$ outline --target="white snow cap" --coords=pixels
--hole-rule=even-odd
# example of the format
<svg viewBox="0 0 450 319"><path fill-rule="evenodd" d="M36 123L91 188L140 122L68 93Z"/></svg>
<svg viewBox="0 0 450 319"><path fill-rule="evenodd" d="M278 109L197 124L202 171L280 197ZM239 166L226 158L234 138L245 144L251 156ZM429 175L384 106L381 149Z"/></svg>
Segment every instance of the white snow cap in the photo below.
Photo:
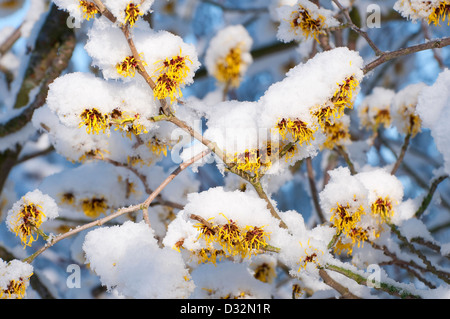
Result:
<svg viewBox="0 0 450 319"><path fill-rule="evenodd" d="M127 220L123 225L99 228L89 232L86 236L83 248L86 255L86 261L100 278L101 282L109 289L115 288L122 296L134 298L188 298L194 288L192 281L188 280L189 274L182 259L181 254L169 248L160 248L152 230L145 222L135 223Z"/></svg>
<svg viewBox="0 0 450 319"><path fill-rule="evenodd" d="M450 89L449 85L450 81L450 70L446 69L440 73L436 81L432 86L424 88L418 98L417 112L422 120L423 127L430 129L433 138L437 148L442 153L444 160L444 168L447 174L450 174L450 127L448 124L448 120L450 117Z"/></svg>
<svg viewBox="0 0 450 319"><path fill-rule="evenodd" d="M414 22L421 19L427 19L433 12L435 8L439 7L439 4L443 1L439 0L426 0L428 1L420 0L398 0L394 5L393 9L400 13L403 17L411 20Z"/></svg>
<svg viewBox="0 0 450 319"><path fill-rule="evenodd" d="M179 55L189 58L184 61L189 69L182 85L188 85L193 83L193 78L196 70L200 67L195 46L184 42L182 38L164 30L158 31L152 30L147 23L137 23L133 30L133 39L135 43L137 52L141 55L141 60L146 64L145 68L150 76L157 76L157 69L161 67L162 63L166 58L170 59L175 56ZM129 77L125 78L117 72L116 65L132 54L126 39L121 30L117 25L112 25L105 17L95 20L92 27L88 32L88 40L85 46L86 51L92 58L92 64L99 67L103 71L103 76L107 79L120 79L124 81L131 81L140 77L137 75L133 78Z"/></svg>
<svg viewBox="0 0 450 319"><path fill-rule="evenodd" d="M320 28L323 29L339 26L339 22L333 17L333 12L327 9L320 8L315 4L307 0L298 0L297 3L290 5L283 5L275 10L276 12L275 16L280 20L280 23L277 34L277 38L283 42L287 42L304 40L310 36L307 31L303 32L299 26L295 25L296 23L300 23L304 20L302 15L308 15L309 18L316 21L320 21ZM312 37L316 38L316 34L311 34Z"/></svg>
<svg viewBox="0 0 450 319"><path fill-rule="evenodd" d="M154 2L154 0L114 0L103 0L102 2L105 6L117 19L120 24L125 22L126 15L125 11L129 3L133 3L137 5L140 12L144 14L150 12L151 7ZM54 3L61 9L68 11L70 15L76 19L76 20L81 21L84 19L84 13L79 0L53 0ZM88 3L94 3L91 1L85 1Z"/></svg>

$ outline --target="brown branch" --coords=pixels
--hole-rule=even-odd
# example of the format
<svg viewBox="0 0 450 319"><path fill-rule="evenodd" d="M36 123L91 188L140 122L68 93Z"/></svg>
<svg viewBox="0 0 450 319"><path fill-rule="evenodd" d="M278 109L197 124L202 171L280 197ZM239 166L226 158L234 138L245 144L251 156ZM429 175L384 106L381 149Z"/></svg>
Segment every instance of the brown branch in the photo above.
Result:
<svg viewBox="0 0 450 319"><path fill-rule="evenodd" d="M373 50L377 56L379 56L383 54L383 53L375 44L370 38L366 32L362 30L357 26L355 25L350 16L348 10L343 7L338 0L333 0L333 1L342 12L348 23L351 29L360 35L366 40L369 45Z"/></svg>
<svg viewBox="0 0 450 319"><path fill-rule="evenodd" d="M320 221L320 223L325 223L326 221L322 210L319 201L318 192L315 181L314 172L312 164L312 160L309 156L306 160L307 171L309 184L310 186L312 197L315 208Z"/></svg>
<svg viewBox="0 0 450 319"><path fill-rule="evenodd" d="M343 299L359 299L361 298L351 293L348 288L347 288L343 286L332 278L324 269L319 269L319 274L322 279L323 279L324 283L331 287L341 294Z"/></svg>
<svg viewBox="0 0 450 319"><path fill-rule="evenodd" d="M390 60L407 55L411 54L430 49L441 48L450 45L450 37L446 37L444 38L438 39L426 42L426 43L416 45L394 51L388 52L383 52L378 58L371 62L366 65L363 70L364 74L366 74L380 65Z"/></svg>
<svg viewBox="0 0 450 319"><path fill-rule="evenodd" d="M409 133L407 134L406 134L404 142L402 146L401 151L395 163L393 169L392 167L391 174L393 175L396 173L402 162L406 153L406 151L409 145L412 135L413 134Z"/></svg>

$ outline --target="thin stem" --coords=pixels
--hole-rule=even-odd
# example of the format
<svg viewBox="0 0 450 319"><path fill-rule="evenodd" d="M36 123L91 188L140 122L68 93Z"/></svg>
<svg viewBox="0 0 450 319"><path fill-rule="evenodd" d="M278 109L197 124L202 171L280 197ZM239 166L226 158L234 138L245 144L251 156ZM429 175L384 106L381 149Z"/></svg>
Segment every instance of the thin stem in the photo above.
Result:
<svg viewBox="0 0 450 319"><path fill-rule="evenodd" d="M268 197L263 188L259 180L257 181L249 181L252 185L257 193L259 197L265 200L267 204L267 208L269 209L272 216L280 221L280 227L287 229L287 225L284 222L279 216L271 201Z"/></svg>
<svg viewBox="0 0 450 319"><path fill-rule="evenodd" d="M450 284L450 273L445 272L437 269L432 264L426 257L422 252L415 248L415 246L407 240L407 238L401 234L401 233L395 225L391 224L392 225L388 225L391 227L391 231L396 234L399 239L404 243L405 243L409 250L420 258L426 267L426 270L432 273L442 280L448 284Z"/></svg>
<svg viewBox="0 0 450 319"><path fill-rule="evenodd" d="M312 197L315 208L320 221L320 223L325 223L326 221L322 210L319 201L318 191L316 186L313 167L312 165L312 161L311 157L307 157L306 160L307 171L309 184L310 186Z"/></svg>
<svg viewBox="0 0 450 319"><path fill-rule="evenodd" d="M360 299L359 297L351 293L349 289L345 287L332 278L324 269L319 269L319 274L322 279L323 279L324 283L331 287L341 294L343 299Z"/></svg>
<svg viewBox="0 0 450 319"><path fill-rule="evenodd" d="M394 51L386 52L382 53L378 58L371 62L366 65L363 70L364 74L366 74L380 65L392 59L411 54L430 49L441 48L450 45L450 37L447 37L439 39L434 40L421 44L412 46Z"/></svg>
<svg viewBox="0 0 450 319"><path fill-rule="evenodd" d="M391 171L391 174L394 175L400 166L403 160L406 153L406 151L410 143L410 142L412 135L413 134L410 133L406 134L405 139L400 152L399 156L398 156L394 166Z"/></svg>
<svg viewBox="0 0 450 319"><path fill-rule="evenodd" d="M376 282L370 287L386 292L391 295L403 298L416 299L421 297L413 294L405 289L394 285L383 282ZM327 264L324 268L337 272L353 280L361 285L369 286L368 283L369 279L348 269L341 267L335 265Z"/></svg>
<svg viewBox="0 0 450 319"><path fill-rule="evenodd" d="M416 218L420 218L423 214L429 205L437 188L439 184L447 178L450 176L448 175L444 175L435 179L432 183L427 195L426 195L422 201L421 205L417 211L416 210L415 216Z"/></svg>
<svg viewBox="0 0 450 319"><path fill-rule="evenodd" d="M338 153L338 154L342 156L347 164L350 171L352 175L358 174L357 173L357 172L352 161L351 160L349 155L345 149L340 145L336 145L335 149Z"/></svg>
<svg viewBox="0 0 450 319"><path fill-rule="evenodd" d="M367 33L359 28L359 27L355 25L350 16L347 9L346 9L342 6L338 0L333 0L333 1L342 12L348 23L351 29L356 32L364 38L375 53L378 56L382 55L383 53L375 44L370 38Z"/></svg>

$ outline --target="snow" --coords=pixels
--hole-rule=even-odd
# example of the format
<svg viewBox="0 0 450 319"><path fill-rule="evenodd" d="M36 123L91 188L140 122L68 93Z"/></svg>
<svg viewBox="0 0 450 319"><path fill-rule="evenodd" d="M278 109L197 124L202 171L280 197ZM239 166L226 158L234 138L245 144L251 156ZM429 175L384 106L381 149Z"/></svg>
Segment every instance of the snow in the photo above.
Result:
<svg viewBox="0 0 450 319"><path fill-rule="evenodd" d="M179 253L169 248L160 248L151 229L145 222L135 223L129 221L119 226L103 227L89 232L86 236L83 248L86 255L86 261L92 270L98 274L103 285L110 289L114 287L121 295L138 299L145 298L187 298L194 289L192 281L188 280L189 274Z"/></svg>
<svg viewBox="0 0 450 319"><path fill-rule="evenodd" d="M419 115L423 123L423 127L430 129L431 133L437 148L442 153L444 160L444 167L447 174L450 174L450 146L448 137L450 133L450 128L446 121L450 115L450 91L448 85L450 78L450 70L446 69L440 73L434 84L428 87L424 88L418 98L417 112Z"/></svg>

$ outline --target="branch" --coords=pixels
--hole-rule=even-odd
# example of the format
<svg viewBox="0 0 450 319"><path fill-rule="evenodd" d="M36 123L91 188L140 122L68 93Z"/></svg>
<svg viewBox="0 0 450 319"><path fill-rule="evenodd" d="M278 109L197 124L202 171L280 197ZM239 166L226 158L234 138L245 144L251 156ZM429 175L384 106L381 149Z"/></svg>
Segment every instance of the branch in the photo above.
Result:
<svg viewBox="0 0 450 319"><path fill-rule="evenodd" d="M406 153L406 151L409 145L412 135L411 133L407 133L403 144L399 156L398 156L394 166L391 171L391 175L394 175L400 166Z"/></svg>
<svg viewBox="0 0 450 319"><path fill-rule="evenodd" d="M326 221L322 210L319 201L318 192L315 181L314 172L312 164L312 160L309 156L306 160L308 179L311 190L313 202L320 221L321 223L325 223Z"/></svg>
<svg viewBox="0 0 450 319"><path fill-rule="evenodd" d="M343 7L338 0L333 0L333 1L342 12L348 23L351 29L360 35L364 38L375 53L378 57L384 54L375 44L370 38L367 33L354 24L348 12L348 10Z"/></svg>
<svg viewBox="0 0 450 319"><path fill-rule="evenodd" d="M416 210L415 216L416 218L420 218L430 203L435 192L439 184L447 178L450 176L448 175L444 175L435 179L432 183L427 195L426 195L422 201L421 205L417 211Z"/></svg>
<svg viewBox="0 0 450 319"><path fill-rule="evenodd" d="M351 160L349 155L346 151L343 146L339 145L336 145L335 149L340 156L342 156L347 164L350 171L352 175L358 174L357 173L357 172L352 161Z"/></svg>
<svg viewBox="0 0 450 319"><path fill-rule="evenodd" d="M372 288L386 292L391 295L398 297L409 299L417 299L422 297L413 294L405 289L394 285L383 282L376 282ZM353 280L359 284L367 286L368 278L367 278L348 269L341 267L335 265L327 264L324 268L337 272Z"/></svg>
<svg viewBox="0 0 450 319"><path fill-rule="evenodd" d="M351 293L348 288L347 288L343 286L332 278L331 277L324 269L319 269L319 274L322 279L323 279L324 283L331 287L340 293L344 299L360 299L359 297Z"/></svg>
<svg viewBox="0 0 450 319"><path fill-rule="evenodd" d="M365 66L363 70L364 74L366 74L380 65L390 60L403 56L411 54L430 49L441 48L450 45L450 36L445 38L438 39L421 44L389 52L384 52L376 59Z"/></svg>
<svg viewBox="0 0 450 319"><path fill-rule="evenodd" d="M116 212L112 214L100 219L75 228L63 234L57 236L50 240L46 245L42 247L30 256L24 259L23 262L31 263L35 258L46 250L62 240L72 236L78 233L96 226L101 226L109 221L118 217L125 214L134 212L138 210L142 210L145 211L149 207L152 202L169 183L182 171L195 162L207 155L210 151L205 151L190 159L190 160L179 165L179 167L168 177L166 179L145 201L141 203L117 210ZM149 217L148 216L144 216L144 219Z"/></svg>

